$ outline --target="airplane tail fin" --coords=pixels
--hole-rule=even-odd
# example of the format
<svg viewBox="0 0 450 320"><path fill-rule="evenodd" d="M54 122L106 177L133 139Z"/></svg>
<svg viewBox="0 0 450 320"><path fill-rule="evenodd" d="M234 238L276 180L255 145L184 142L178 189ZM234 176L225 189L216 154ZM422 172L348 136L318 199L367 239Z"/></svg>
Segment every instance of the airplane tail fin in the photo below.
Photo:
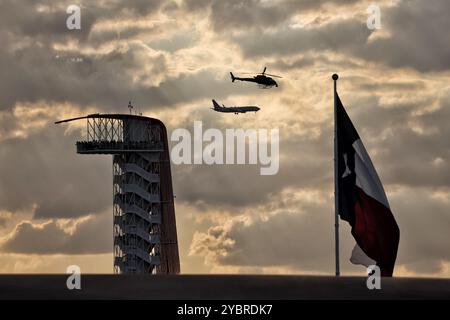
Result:
<svg viewBox="0 0 450 320"><path fill-rule="evenodd" d="M213 108L215 109L220 108L220 106L214 99L212 100L213 104Z"/></svg>
<svg viewBox="0 0 450 320"><path fill-rule="evenodd" d="M235 81L235 77L231 71L230 73L232 81L233 83Z"/></svg>

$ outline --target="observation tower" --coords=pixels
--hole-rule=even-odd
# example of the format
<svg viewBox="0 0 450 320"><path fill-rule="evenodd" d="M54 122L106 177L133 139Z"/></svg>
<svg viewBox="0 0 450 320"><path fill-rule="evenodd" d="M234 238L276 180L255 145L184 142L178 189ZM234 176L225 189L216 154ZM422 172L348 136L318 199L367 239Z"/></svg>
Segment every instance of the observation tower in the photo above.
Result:
<svg viewBox="0 0 450 320"><path fill-rule="evenodd" d="M128 274L134 273L169 274L178 274L180 270L174 203L167 133L165 126L160 120L147 117L129 114L92 114L87 116L63 120L55 123L63 123L79 120L86 120L86 140L76 142L77 154L109 154L113 156L113 224L114 246L114 273Z"/></svg>

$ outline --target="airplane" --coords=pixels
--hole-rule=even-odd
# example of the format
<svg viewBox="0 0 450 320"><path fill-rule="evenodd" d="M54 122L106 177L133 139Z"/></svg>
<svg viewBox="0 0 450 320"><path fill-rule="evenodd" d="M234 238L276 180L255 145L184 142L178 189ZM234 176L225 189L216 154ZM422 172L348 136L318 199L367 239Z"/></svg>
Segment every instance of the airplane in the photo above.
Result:
<svg viewBox="0 0 450 320"><path fill-rule="evenodd" d="M268 74L267 75L271 76L271 77L267 77L265 72L267 68L268 67L265 67L262 73L261 73L257 75L252 78L246 78L236 77L231 71L230 73L232 81L233 82L235 82L235 80L253 82L257 83L260 87L265 89L267 88L274 87L272 86L278 87L277 83L272 77L280 78L282 78L282 77L274 75Z"/></svg>
<svg viewBox="0 0 450 320"><path fill-rule="evenodd" d="M214 99L212 100L213 104L213 108L210 108L213 110L217 112L230 113L235 113L236 115L240 113L253 112L257 113L256 112L260 110L260 108L256 106L243 106L227 107L224 105L220 106Z"/></svg>

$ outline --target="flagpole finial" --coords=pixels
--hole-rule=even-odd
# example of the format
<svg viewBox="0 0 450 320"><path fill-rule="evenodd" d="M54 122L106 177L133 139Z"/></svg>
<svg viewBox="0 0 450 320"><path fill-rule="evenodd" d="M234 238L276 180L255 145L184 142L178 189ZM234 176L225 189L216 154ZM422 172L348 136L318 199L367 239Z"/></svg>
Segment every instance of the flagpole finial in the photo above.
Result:
<svg viewBox="0 0 450 320"><path fill-rule="evenodd" d="M339 77L338 74L333 74L332 77L333 80L336 81L340 78Z"/></svg>

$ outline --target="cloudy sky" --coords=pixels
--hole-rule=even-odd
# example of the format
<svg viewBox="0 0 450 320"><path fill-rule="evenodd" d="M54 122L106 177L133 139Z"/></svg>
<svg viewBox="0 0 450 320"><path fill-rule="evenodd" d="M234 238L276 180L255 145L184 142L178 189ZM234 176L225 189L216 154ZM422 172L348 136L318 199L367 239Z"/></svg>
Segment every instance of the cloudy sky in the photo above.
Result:
<svg viewBox="0 0 450 320"><path fill-rule="evenodd" d="M1 0L0 8L0 273L65 272L67 265L78 264L83 272L112 273L112 159L108 156L81 156L76 154L74 144L84 129L78 125L54 126L54 120L96 112L126 112L129 99L145 115L160 118L171 133L176 128L192 129L194 120L202 120L204 128L280 128L280 170L276 176L259 176L259 166L172 165L182 273L272 273L333 274L334 268L332 127L333 110L331 73L339 73L339 93L369 152L383 182L402 234L395 275L450 277L450 32L450 2L446 0L401 0L397 1L333 0L135 0L69 1ZM266 65L269 73L282 74L279 87L263 91L250 83L231 83L228 72L260 72ZM343 274L365 274L364 268L351 265L348 260L353 243L348 225L341 223L341 255ZM261 112L245 115L219 114L210 110L212 97L227 105L260 105ZM368 5L373 2L381 8L381 30L369 30L366 25ZM81 30L68 30L66 8L73 3L81 6Z"/></svg>

